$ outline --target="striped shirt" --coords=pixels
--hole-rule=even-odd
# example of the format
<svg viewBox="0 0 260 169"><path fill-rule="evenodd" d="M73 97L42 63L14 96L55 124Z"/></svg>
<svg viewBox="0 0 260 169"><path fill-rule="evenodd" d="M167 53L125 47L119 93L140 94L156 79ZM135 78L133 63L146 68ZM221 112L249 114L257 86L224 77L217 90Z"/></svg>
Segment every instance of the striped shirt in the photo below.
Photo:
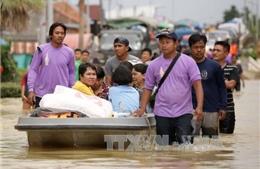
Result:
<svg viewBox="0 0 260 169"><path fill-rule="evenodd" d="M231 80L235 80L238 84L239 79L239 75L237 67L233 65L227 64L226 65L226 66L222 68L224 75L224 79L229 81ZM227 113L230 112L234 112L234 108L233 93L233 89L227 89Z"/></svg>

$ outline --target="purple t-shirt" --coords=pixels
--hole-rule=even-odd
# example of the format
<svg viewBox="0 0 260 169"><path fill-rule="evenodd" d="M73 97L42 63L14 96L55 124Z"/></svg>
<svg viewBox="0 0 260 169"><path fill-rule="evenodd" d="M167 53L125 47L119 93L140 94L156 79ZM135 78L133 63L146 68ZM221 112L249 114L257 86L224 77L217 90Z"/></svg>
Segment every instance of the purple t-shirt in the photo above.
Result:
<svg viewBox="0 0 260 169"><path fill-rule="evenodd" d="M156 96L155 106L154 110L154 114L159 116L166 117L178 117L185 114L192 114L193 107L192 104L192 96L191 91L193 83L198 80L201 80L200 72L194 60L190 57L186 55L182 54L177 61L169 74L161 86ZM159 83L159 81L168 67L172 61L172 59L165 59L162 55L150 63L146 72L145 79L145 84L144 88L151 90Z"/></svg>
<svg viewBox="0 0 260 169"><path fill-rule="evenodd" d="M68 47L64 45L59 48L54 48L51 43L47 43L40 46L41 52L37 50L34 54L30 67L28 75L28 85L29 91L34 91L37 97L42 97L46 94L54 92L56 85L60 85L68 87L72 87L75 82L75 62L73 50Z"/></svg>
<svg viewBox="0 0 260 169"><path fill-rule="evenodd" d="M231 64L232 62L232 55L229 53L225 59L226 63Z"/></svg>

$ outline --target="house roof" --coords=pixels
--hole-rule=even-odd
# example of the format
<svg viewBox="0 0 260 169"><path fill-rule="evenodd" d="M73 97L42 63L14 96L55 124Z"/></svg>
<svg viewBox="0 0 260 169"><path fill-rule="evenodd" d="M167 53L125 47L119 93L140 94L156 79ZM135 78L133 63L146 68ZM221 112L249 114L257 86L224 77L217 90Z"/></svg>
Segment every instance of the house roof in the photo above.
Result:
<svg viewBox="0 0 260 169"><path fill-rule="evenodd" d="M79 17L79 12L76 7L72 5L67 1L57 1L59 2L54 2L53 4L53 8L55 12L56 12L60 15L59 17L63 16L64 17L66 18L66 22L64 22L64 24L73 22L74 23L78 23L80 22ZM85 25L87 22L85 18L84 23ZM57 19L56 17L55 19Z"/></svg>
<svg viewBox="0 0 260 169"><path fill-rule="evenodd" d="M101 11L101 7L98 5L89 5L89 8L90 12L89 16L92 20L96 20L98 21L102 19ZM85 8L85 13L88 13L87 9L88 7L88 5L86 5Z"/></svg>

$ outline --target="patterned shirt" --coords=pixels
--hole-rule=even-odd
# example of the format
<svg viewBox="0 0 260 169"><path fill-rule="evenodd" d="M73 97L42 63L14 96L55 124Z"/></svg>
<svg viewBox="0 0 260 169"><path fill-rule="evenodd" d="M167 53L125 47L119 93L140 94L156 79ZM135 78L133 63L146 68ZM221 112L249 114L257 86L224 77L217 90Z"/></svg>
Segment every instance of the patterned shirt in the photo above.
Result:
<svg viewBox="0 0 260 169"><path fill-rule="evenodd" d="M109 87L106 83L102 82L102 88L101 92L100 92L97 94L95 95L97 96L104 99L108 100L108 97Z"/></svg>

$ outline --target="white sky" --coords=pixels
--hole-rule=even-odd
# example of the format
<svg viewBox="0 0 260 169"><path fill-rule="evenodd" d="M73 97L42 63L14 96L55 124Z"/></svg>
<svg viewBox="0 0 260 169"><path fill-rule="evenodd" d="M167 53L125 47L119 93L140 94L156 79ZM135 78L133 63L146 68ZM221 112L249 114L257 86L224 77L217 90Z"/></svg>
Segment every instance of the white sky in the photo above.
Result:
<svg viewBox="0 0 260 169"><path fill-rule="evenodd" d="M140 6L152 4L164 4L166 7L159 8L157 12L157 16L164 16L168 18L173 21L177 21L181 19L186 19L186 18L195 20L202 23L207 23L214 24L217 22L223 22L223 11L229 9L230 9L231 5L235 5L241 13L244 5L248 6L252 13L257 13L257 2L260 6L260 0L102 0L104 9L108 11L109 1L111 5L111 9L115 8L119 3L123 8L127 8L136 6ZM100 0L85 0L86 3L94 4L98 4ZM77 4L78 1L79 0L70 0ZM258 16L260 11L258 6Z"/></svg>

